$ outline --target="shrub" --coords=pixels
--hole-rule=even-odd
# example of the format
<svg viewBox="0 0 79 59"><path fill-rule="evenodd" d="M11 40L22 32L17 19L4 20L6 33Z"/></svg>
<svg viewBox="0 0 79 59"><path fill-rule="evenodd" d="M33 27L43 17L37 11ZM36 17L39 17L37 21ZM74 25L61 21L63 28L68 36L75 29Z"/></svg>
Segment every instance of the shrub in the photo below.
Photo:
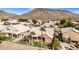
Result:
<svg viewBox="0 0 79 59"><path fill-rule="evenodd" d="M22 39L17 43L25 45L28 43L28 39L22 38L24 39Z"/></svg>
<svg viewBox="0 0 79 59"><path fill-rule="evenodd" d="M12 37L11 36L7 36L3 35L4 36L0 36L0 40L5 41L11 41L12 39L11 40Z"/></svg>
<svg viewBox="0 0 79 59"><path fill-rule="evenodd" d="M51 45L53 50L54 48L56 50L61 48L60 42L59 42L58 38L54 38L53 40L54 40Z"/></svg>
<svg viewBox="0 0 79 59"><path fill-rule="evenodd" d="M1 19L1 21L6 21L10 19L8 19Z"/></svg>

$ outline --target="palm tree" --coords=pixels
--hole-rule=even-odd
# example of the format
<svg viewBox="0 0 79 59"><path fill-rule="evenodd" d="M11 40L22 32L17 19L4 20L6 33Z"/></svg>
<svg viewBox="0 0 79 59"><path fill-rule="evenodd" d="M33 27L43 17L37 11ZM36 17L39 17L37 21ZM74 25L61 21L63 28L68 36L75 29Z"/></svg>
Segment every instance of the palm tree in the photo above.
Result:
<svg viewBox="0 0 79 59"><path fill-rule="evenodd" d="M63 34L61 30L59 32L59 41L63 42Z"/></svg>
<svg viewBox="0 0 79 59"><path fill-rule="evenodd" d="M69 35L68 41L69 39L69 45L71 42L71 37Z"/></svg>
<svg viewBox="0 0 79 59"><path fill-rule="evenodd" d="M60 41L60 39L62 38L61 35L62 37L61 33L60 36L58 31L55 30L57 29L54 29L53 40L52 38L51 47L52 49L56 50L61 48Z"/></svg>
<svg viewBox="0 0 79 59"><path fill-rule="evenodd" d="M41 34L42 37L43 33L44 32L47 30L43 27L40 28Z"/></svg>
<svg viewBox="0 0 79 59"><path fill-rule="evenodd" d="M43 34L45 33L42 33L46 31L47 30L43 27L40 28L41 34L41 48L42 46L42 42Z"/></svg>
<svg viewBox="0 0 79 59"><path fill-rule="evenodd" d="M32 41L32 36L36 34L35 33L34 31L28 31L29 33L28 38L29 36L29 44L32 44L33 40Z"/></svg>
<svg viewBox="0 0 79 59"><path fill-rule="evenodd" d="M78 42L76 42L76 48L78 51L79 46Z"/></svg>

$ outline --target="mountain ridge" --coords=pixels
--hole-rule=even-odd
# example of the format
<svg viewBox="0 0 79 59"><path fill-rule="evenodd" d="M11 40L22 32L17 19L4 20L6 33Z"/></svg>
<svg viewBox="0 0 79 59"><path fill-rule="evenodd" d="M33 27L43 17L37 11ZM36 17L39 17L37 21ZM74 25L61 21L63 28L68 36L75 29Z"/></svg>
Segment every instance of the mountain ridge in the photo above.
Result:
<svg viewBox="0 0 79 59"><path fill-rule="evenodd" d="M64 10L57 10L53 9L41 8L36 8L31 11L27 13L21 14L23 15L18 15L11 13L1 10L0 11L0 19L5 18L19 19L20 18L33 19L46 20L52 20L63 19L72 18L79 21L79 14L74 13L70 11Z"/></svg>
<svg viewBox="0 0 79 59"><path fill-rule="evenodd" d="M51 10L44 8L46 9L42 8L44 9L40 8L38 8L31 11L32 12L25 13L19 16L18 18L23 18L34 19L47 20L53 20L67 18L74 18L78 19L79 18L79 14L74 13L70 11L64 10Z"/></svg>
<svg viewBox="0 0 79 59"><path fill-rule="evenodd" d="M13 13L10 13L6 11L0 10L0 19L7 18L5 19L10 18L14 18L15 16L19 16Z"/></svg>

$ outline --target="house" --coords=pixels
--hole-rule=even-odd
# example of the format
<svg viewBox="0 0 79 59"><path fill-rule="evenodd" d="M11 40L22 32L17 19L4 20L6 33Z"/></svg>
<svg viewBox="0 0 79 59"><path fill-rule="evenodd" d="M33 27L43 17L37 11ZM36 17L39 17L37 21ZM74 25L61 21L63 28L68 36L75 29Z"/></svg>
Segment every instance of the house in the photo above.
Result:
<svg viewBox="0 0 79 59"><path fill-rule="evenodd" d="M2 33L8 33L6 34L13 36L11 37L15 37L24 36L26 33L30 28L25 26L21 24L16 24L14 25L0 25L0 31L4 32Z"/></svg>

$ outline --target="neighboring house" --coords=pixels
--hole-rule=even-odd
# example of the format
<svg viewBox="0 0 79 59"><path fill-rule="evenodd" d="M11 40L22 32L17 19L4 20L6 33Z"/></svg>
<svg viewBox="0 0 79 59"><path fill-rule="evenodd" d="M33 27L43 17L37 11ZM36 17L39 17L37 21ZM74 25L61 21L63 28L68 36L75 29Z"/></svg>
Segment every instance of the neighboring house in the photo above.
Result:
<svg viewBox="0 0 79 59"><path fill-rule="evenodd" d="M79 24L74 27L78 30L79 30Z"/></svg>
<svg viewBox="0 0 79 59"><path fill-rule="evenodd" d="M6 33L14 37L15 36L16 37L23 36L25 33L26 35L26 33L30 28L25 26L21 24L18 24L14 25L0 25L0 31L3 31L1 32Z"/></svg>
<svg viewBox="0 0 79 59"><path fill-rule="evenodd" d="M67 28L68 29L63 29L62 33L63 31L63 37L65 38L69 38L70 37L72 42L79 42L79 33L76 32L72 30Z"/></svg>
<svg viewBox="0 0 79 59"><path fill-rule="evenodd" d="M43 26L48 27L53 27L55 25L52 23L44 23Z"/></svg>

